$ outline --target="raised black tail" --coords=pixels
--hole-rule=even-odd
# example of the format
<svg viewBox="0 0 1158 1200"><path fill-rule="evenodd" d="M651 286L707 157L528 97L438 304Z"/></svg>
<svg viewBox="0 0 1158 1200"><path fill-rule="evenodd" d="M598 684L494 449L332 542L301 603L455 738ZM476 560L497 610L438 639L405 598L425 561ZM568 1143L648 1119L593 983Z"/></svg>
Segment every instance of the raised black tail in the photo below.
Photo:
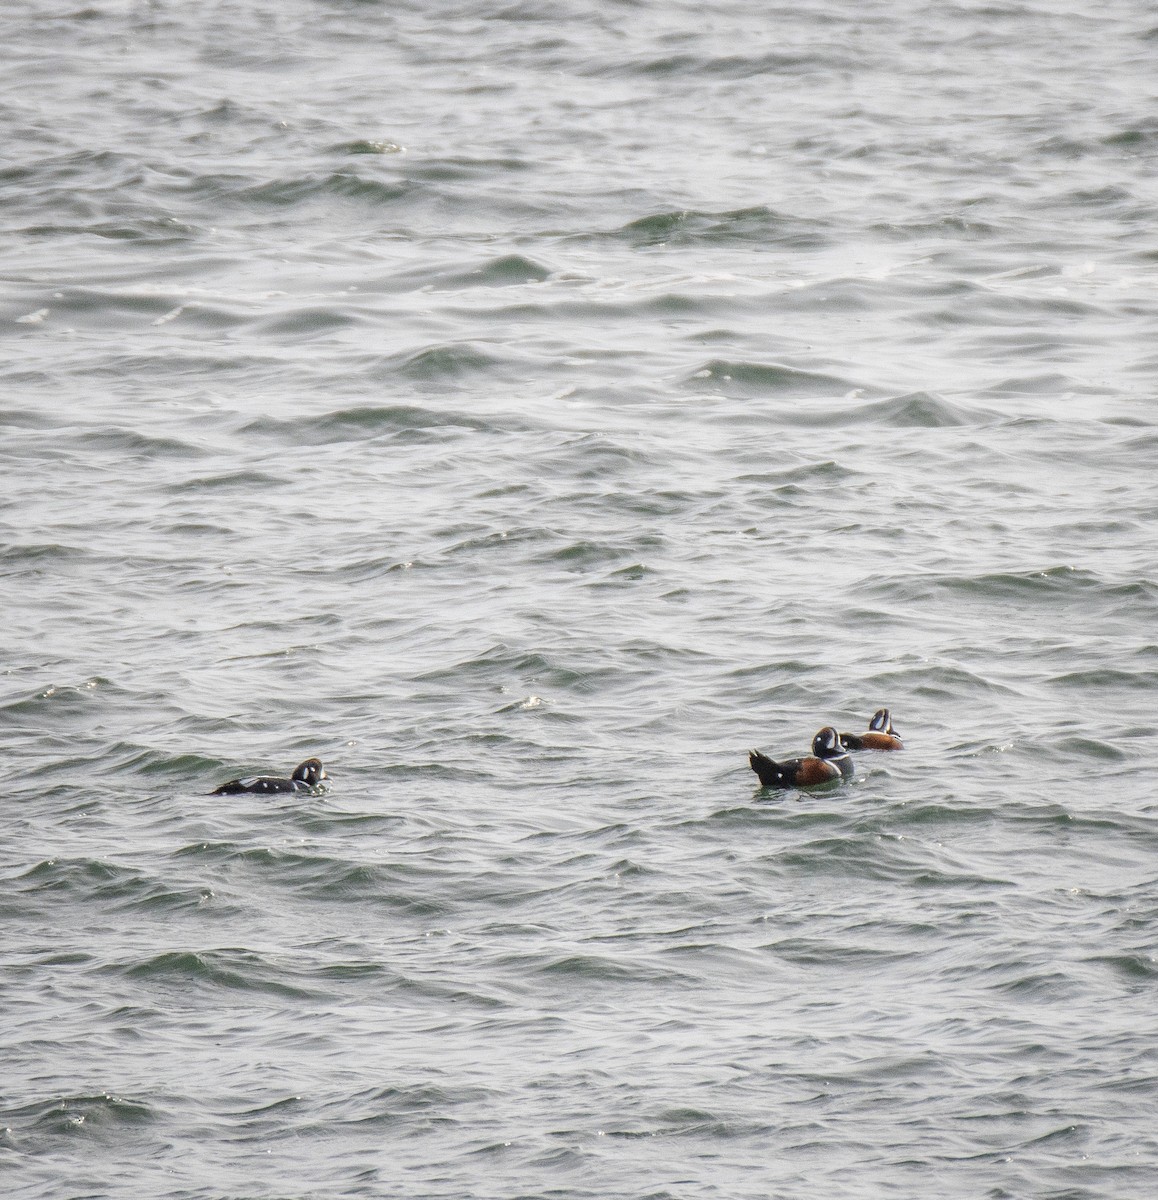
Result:
<svg viewBox="0 0 1158 1200"><path fill-rule="evenodd" d="M752 749L749 753L749 765L759 778L762 786L776 786L781 783L781 770L776 762L760 752Z"/></svg>

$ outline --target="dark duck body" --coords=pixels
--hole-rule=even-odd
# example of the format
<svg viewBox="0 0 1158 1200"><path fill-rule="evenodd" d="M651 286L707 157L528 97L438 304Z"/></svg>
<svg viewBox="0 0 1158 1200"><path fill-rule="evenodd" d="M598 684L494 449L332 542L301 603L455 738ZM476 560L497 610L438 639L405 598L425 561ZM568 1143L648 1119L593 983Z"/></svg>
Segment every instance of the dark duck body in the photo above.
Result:
<svg viewBox="0 0 1158 1200"><path fill-rule="evenodd" d="M312 758L300 764L289 778L262 776L242 778L229 781L221 785L213 791L211 795L223 795L247 793L262 794L310 791L317 787L322 780L328 779L320 759Z"/></svg>
<svg viewBox="0 0 1158 1200"><path fill-rule="evenodd" d="M859 734L843 733L839 736L841 743L846 749L855 750L869 749L874 750L903 750L903 741L892 725L890 711L886 708L880 708L872 717L867 731Z"/></svg>
<svg viewBox="0 0 1158 1200"><path fill-rule="evenodd" d="M850 777L853 773L853 763L842 745L835 727L824 727L814 737L812 743L812 756L786 760L778 762L755 750L749 752L749 765L759 778L762 787L810 787Z"/></svg>

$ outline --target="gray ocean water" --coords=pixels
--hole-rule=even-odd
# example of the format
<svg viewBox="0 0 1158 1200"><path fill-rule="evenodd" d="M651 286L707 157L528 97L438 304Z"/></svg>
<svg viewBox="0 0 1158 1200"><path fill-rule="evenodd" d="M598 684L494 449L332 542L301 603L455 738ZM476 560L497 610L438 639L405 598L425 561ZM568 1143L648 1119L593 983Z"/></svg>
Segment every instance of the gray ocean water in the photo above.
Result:
<svg viewBox="0 0 1158 1200"><path fill-rule="evenodd" d="M1158 169L1158 14L1150 3L603 0L599 3L47 0L0 6L0 651L5 823L0 843L0 1195L25 1199L333 1200L339 1197L707 1200L911 1197L1103 1199L1158 1195ZM852 783L809 792L759 792L746 750L802 754L821 725L862 730L876 707L889 705L906 750L858 756ZM324 795L210 797L232 775L289 769L316 753L332 778Z"/></svg>

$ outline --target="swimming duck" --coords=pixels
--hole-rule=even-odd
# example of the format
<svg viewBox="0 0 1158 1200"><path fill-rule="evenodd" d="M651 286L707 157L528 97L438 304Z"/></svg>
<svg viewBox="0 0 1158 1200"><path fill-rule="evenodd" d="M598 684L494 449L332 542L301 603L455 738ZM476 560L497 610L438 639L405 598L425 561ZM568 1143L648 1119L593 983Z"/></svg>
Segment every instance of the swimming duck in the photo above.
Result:
<svg viewBox="0 0 1158 1200"><path fill-rule="evenodd" d="M840 738L841 744L848 750L872 749L877 750L903 750L903 741L892 726L890 711L886 708L880 708L871 718L867 732L860 734L841 733Z"/></svg>
<svg viewBox="0 0 1158 1200"><path fill-rule="evenodd" d="M852 761L841 743L840 736L834 727L829 726L819 730L812 740L812 756L778 762L755 750L749 752L749 765L758 776L763 787L809 787L849 777L854 773Z"/></svg>
<svg viewBox="0 0 1158 1200"><path fill-rule="evenodd" d="M316 758L310 758L300 764L293 772L290 778L263 776L242 778L229 781L219 786L210 794L219 795L249 793L265 794L272 793L285 793L314 790L322 780L329 779L320 760Z"/></svg>

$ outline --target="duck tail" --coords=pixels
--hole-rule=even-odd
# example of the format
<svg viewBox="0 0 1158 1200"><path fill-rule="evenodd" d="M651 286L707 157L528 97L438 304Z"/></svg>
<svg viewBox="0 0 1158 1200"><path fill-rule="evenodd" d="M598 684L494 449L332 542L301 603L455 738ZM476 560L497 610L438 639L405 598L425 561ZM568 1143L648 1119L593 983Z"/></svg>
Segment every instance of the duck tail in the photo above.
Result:
<svg viewBox="0 0 1158 1200"><path fill-rule="evenodd" d="M749 765L759 778L762 786L774 785L779 780L779 770L775 761L758 751L752 749L749 753Z"/></svg>

